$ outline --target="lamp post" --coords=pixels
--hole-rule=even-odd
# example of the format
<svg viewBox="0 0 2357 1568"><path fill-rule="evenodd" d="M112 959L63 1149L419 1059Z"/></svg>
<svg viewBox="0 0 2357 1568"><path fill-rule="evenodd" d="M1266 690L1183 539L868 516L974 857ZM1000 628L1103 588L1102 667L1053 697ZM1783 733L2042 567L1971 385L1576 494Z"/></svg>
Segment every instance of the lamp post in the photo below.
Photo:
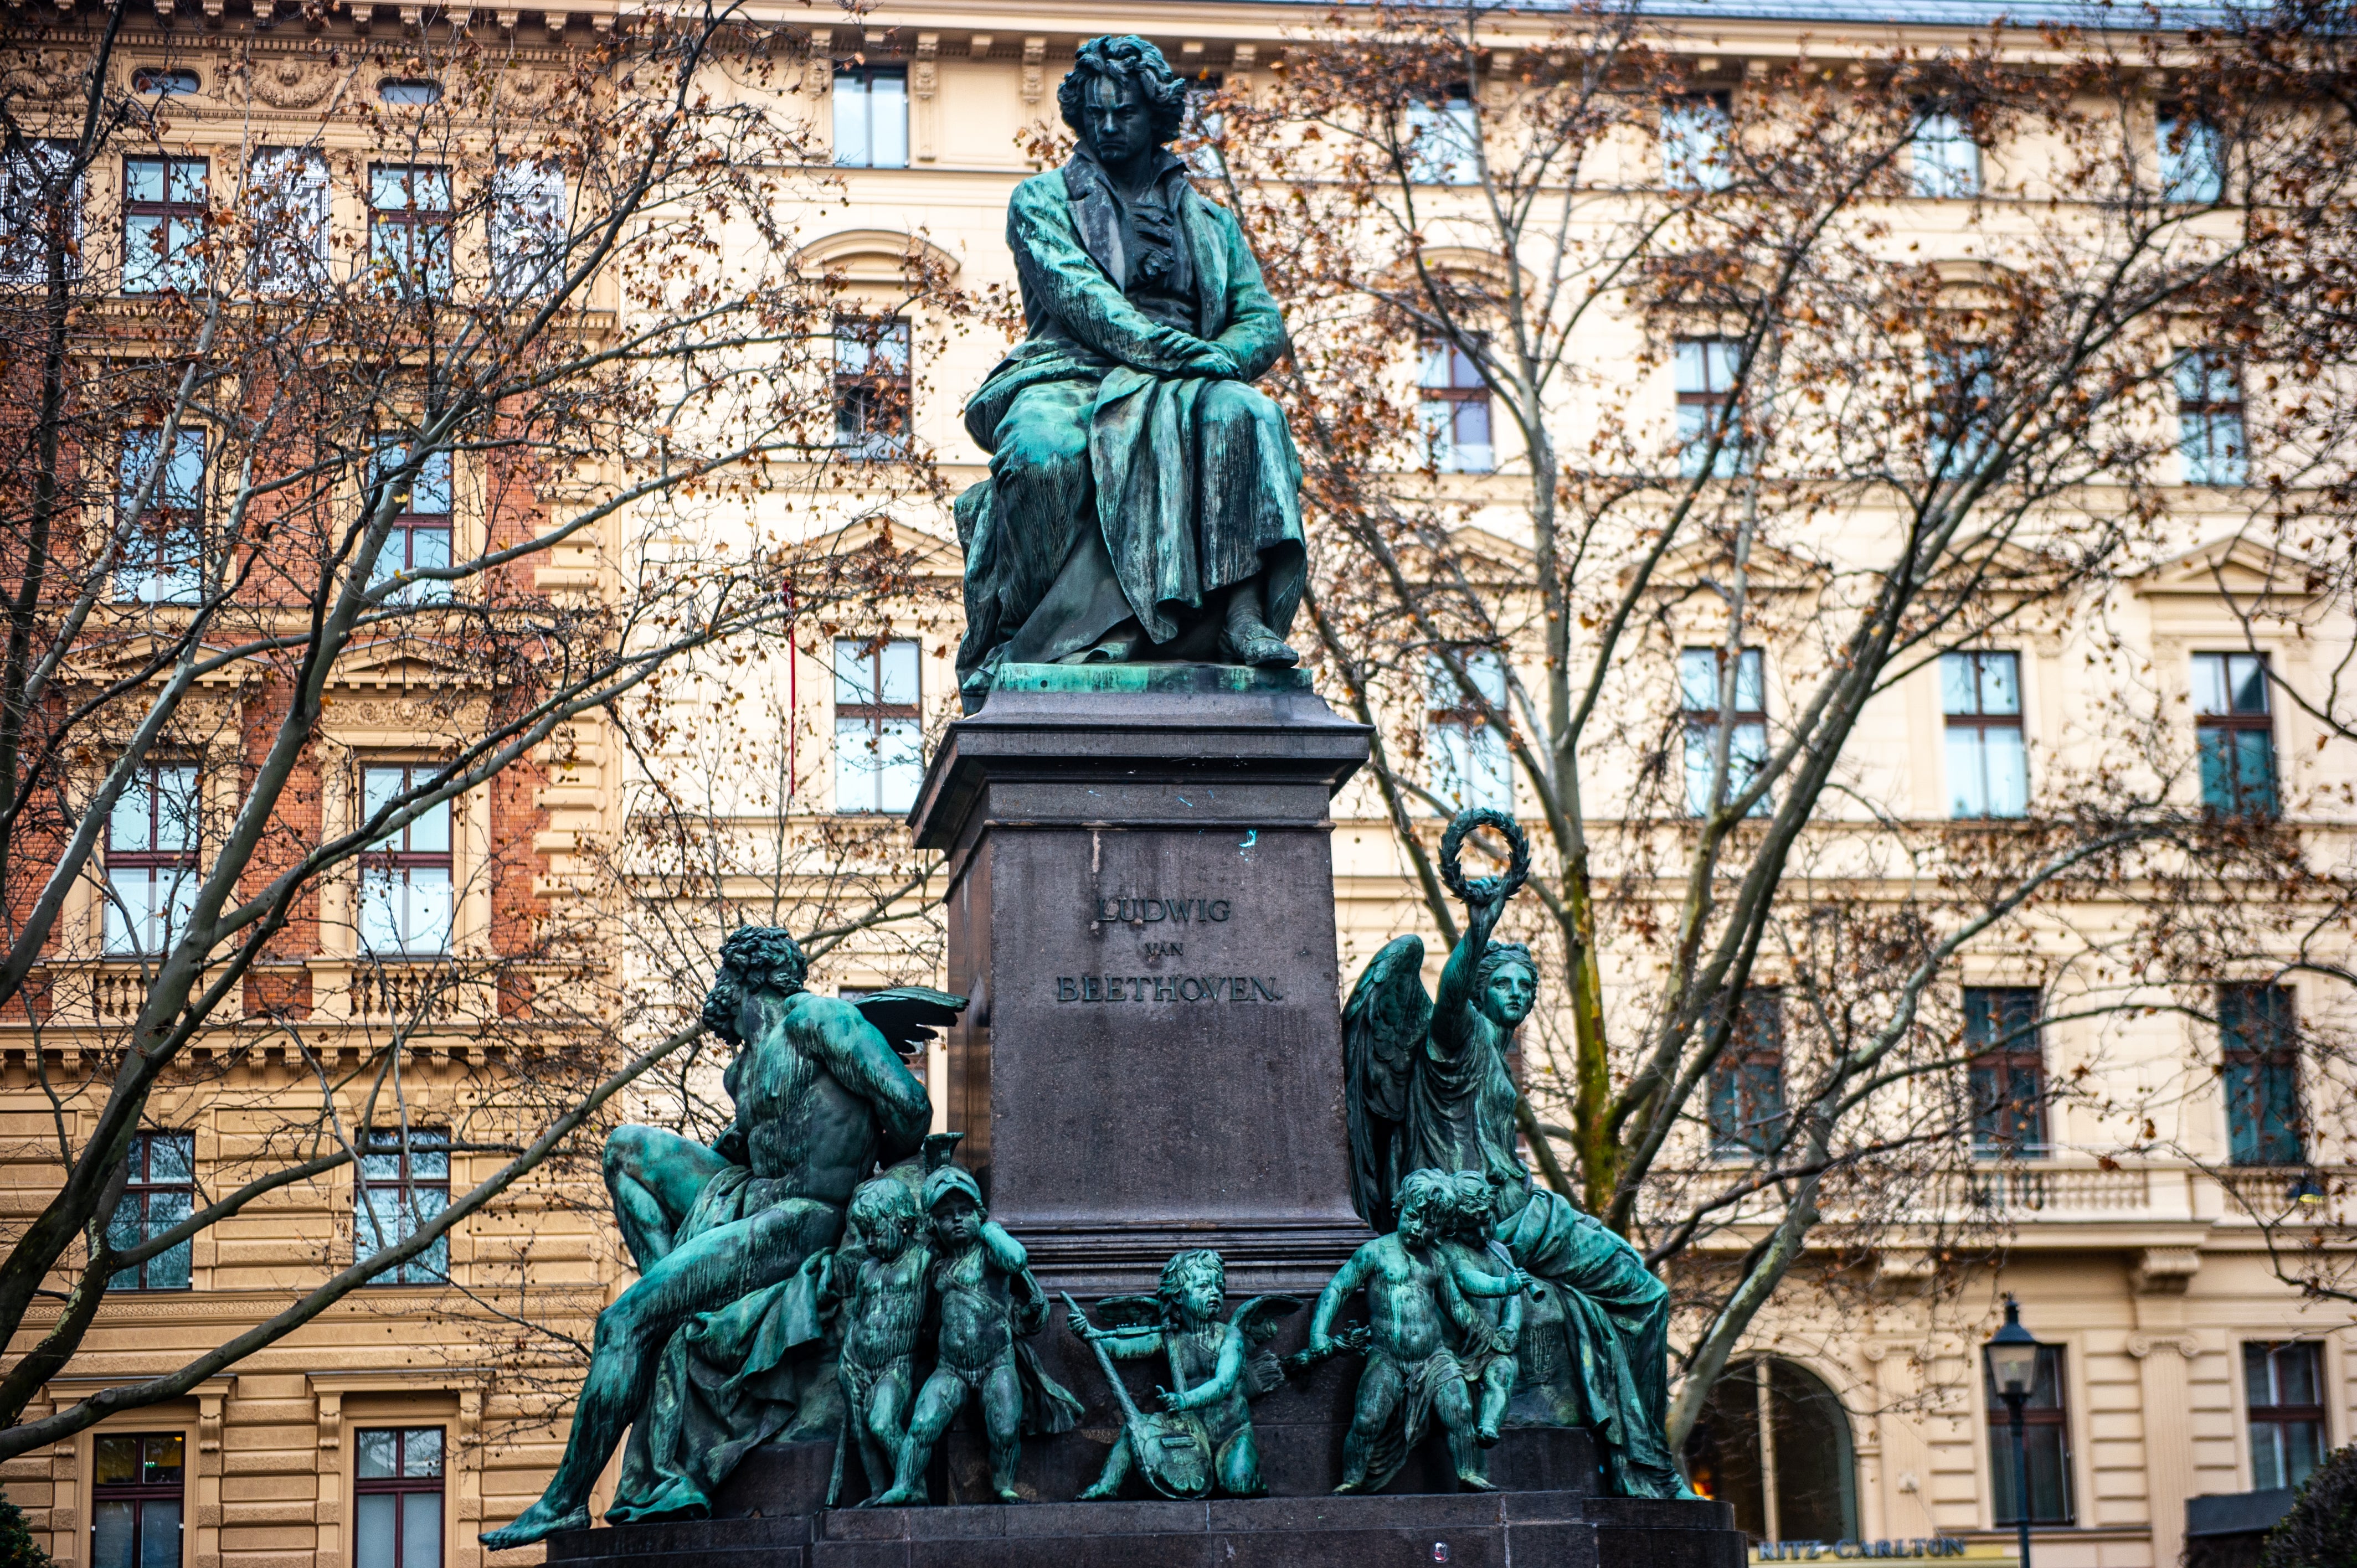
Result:
<svg viewBox="0 0 2357 1568"><path fill-rule="evenodd" d="M2005 1301L2005 1322L1987 1345L1993 1379L2007 1407L2013 1448L2018 1539L2019 1568L2030 1568L2030 1517L2024 1417L2024 1406L2035 1386L2040 1343L2019 1322L2018 1303L2008 1294Z"/></svg>

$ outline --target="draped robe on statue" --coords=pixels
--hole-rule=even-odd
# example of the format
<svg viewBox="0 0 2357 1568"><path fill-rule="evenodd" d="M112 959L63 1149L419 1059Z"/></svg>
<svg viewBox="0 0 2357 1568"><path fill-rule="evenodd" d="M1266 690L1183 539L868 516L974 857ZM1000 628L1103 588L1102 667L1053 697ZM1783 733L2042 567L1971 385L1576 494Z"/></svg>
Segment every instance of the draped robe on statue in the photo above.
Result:
<svg viewBox="0 0 2357 1568"><path fill-rule="evenodd" d="M964 561L967 630L957 664L970 709L999 662L1048 662L1084 650L1133 617L1146 637L1143 658L1199 659L1217 656L1220 596L1231 585L1265 574L1265 622L1282 636L1300 604L1306 563L1298 505L1300 467L1279 408L1247 383L1270 369L1286 345L1282 319L1234 217L1194 191L1178 159L1163 153L1149 193L1126 201L1085 149L1063 167L1023 181L1010 200L1007 236L1016 262L1029 334L974 395L963 415L968 433L993 456L990 476L958 497L955 510ZM1211 378L1196 368L1205 341L1227 349L1242 379Z"/></svg>

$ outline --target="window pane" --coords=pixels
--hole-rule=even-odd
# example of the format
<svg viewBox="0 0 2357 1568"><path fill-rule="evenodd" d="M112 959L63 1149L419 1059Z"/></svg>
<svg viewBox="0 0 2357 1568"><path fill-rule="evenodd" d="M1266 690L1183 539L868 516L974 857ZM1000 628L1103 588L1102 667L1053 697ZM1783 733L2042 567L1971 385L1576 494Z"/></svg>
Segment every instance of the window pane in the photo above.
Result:
<svg viewBox="0 0 2357 1568"><path fill-rule="evenodd" d="M362 769L361 817L363 822L372 820L401 794L406 783L407 769L394 767L372 767ZM387 849L399 847L397 833L380 841L375 847Z"/></svg>
<svg viewBox="0 0 2357 1568"><path fill-rule="evenodd" d="M2017 715L2020 710L2017 655L2006 652L1984 652L1972 655L1979 674L1980 713L1994 715Z"/></svg>
<svg viewBox="0 0 2357 1568"><path fill-rule="evenodd" d="M444 1473L443 1463L444 1432L439 1428L413 1428L404 1432L404 1474L411 1477L439 1477Z"/></svg>
<svg viewBox="0 0 2357 1568"><path fill-rule="evenodd" d="M401 1568L440 1568L442 1558L442 1495L437 1492L413 1492L403 1495L403 1552Z"/></svg>
<svg viewBox="0 0 2357 1568"><path fill-rule="evenodd" d="M398 1429L361 1429L356 1434L356 1476L361 1479L388 1478L399 1474L400 1446L401 1434Z"/></svg>
<svg viewBox="0 0 2357 1568"><path fill-rule="evenodd" d="M414 853L430 854L448 853L451 843L451 803L446 800L423 810L408 825L407 832L410 850Z"/></svg>
<svg viewBox="0 0 2357 1568"><path fill-rule="evenodd" d="M1730 124L1727 109L1711 94L1693 94L1671 102L1662 111L1660 128L1664 182L1672 187L1698 189L1725 189L1732 181L1733 170L1728 144Z"/></svg>
<svg viewBox="0 0 2357 1568"><path fill-rule="evenodd" d="M134 1519L135 1505L128 1501L102 1500L94 1502L92 1509L92 1568L139 1568L134 1555Z"/></svg>
<svg viewBox="0 0 2357 1568"><path fill-rule="evenodd" d="M906 83L904 76L879 76L871 82L869 124L873 167L906 167L908 163L908 124Z"/></svg>
<svg viewBox="0 0 2357 1568"><path fill-rule="evenodd" d="M1737 712L1752 713L1764 712L1764 660L1760 650L1748 649L1742 651L1738 661L1735 703Z"/></svg>
<svg viewBox="0 0 2357 1568"><path fill-rule="evenodd" d="M403 950L414 954L441 954L448 950L453 919L453 891L449 870L417 866L406 872L407 910L402 942Z"/></svg>
<svg viewBox="0 0 2357 1568"><path fill-rule="evenodd" d="M396 1516L399 1499L395 1494L363 1494L355 1498L355 1568L399 1568L396 1548Z"/></svg>
<svg viewBox="0 0 2357 1568"><path fill-rule="evenodd" d="M2227 656L2224 661L2233 712L2239 714L2263 714L2268 712L2268 693L2265 660L2255 655L2234 654Z"/></svg>
<svg viewBox="0 0 2357 1568"><path fill-rule="evenodd" d="M1983 760L1986 794L1983 814L1993 819L2018 819L2026 816L2028 789L2026 750L2023 734L2018 728L1998 727L1979 730L1984 745Z"/></svg>
<svg viewBox="0 0 2357 1568"><path fill-rule="evenodd" d="M135 772L119 793L108 819L108 847L111 851L144 853L152 848L157 789L155 776L144 768Z"/></svg>
<svg viewBox="0 0 2357 1568"><path fill-rule="evenodd" d="M177 1485L183 1479L185 1438L178 1434L145 1435L141 1440L143 1463L141 1483L146 1485Z"/></svg>
<svg viewBox="0 0 2357 1568"><path fill-rule="evenodd" d="M1977 194L1979 188L1979 150L1962 120L1951 112L1935 111L1923 115L1910 146L1911 188L1917 196L1937 199L1965 198Z"/></svg>
<svg viewBox="0 0 2357 1568"><path fill-rule="evenodd" d="M877 810L877 783L881 760L874 724L866 719L838 719L834 729L835 799L837 811L865 811Z"/></svg>
<svg viewBox="0 0 2357 1568"><path fill-rule="evenodd" d="M921 725L916 720L890 719L877 724L877 803L880 810L889 812L904 812L913 806L924 776Z"/></svg>
<svg viewBox="0 0 2357 1568"><path fill-rule="evenodd" d="M1979 819L1990 815L1990 795L1986 775L1984 736L1987 732L1975 728L1950 728L1946 733L1946 768L1951 800L1951 816L1957 819Z"/></svg>
<svg viewBox="0 0 2357 1568"><path fill-rule="evenodd" d="M876 693L875 644L865 640L843 639L836 640L834 647L834 702L839 705L869 705L879 700Z"/></svg>
<svg viewBox="0 0 2357 1568"><path fill-rule="evenodd" d="M1679 673L1682 706L1691 712L1716 712L1718 706L1717 659L1714 649L1685 649L1680 654Z"/></svg>
<svg viewBox="0 0 2357 1568"><path fill-rule="evenodd" d="M2271 736L2267 731L2244 729L2232 732L2234 744L2234 768L2239 793L2234 809L2251 812L2272 813L2276 806Z"/></svg>
<svg viewBox="0 0 2357 1568"><path fill-rule="evenodd" d="M894 640L886 643L879 653L880 700L884 704L914 705L919 703L919 644L912 640Z"/></svg>
<svg viewBox="0 0 2357 1568"><path fill-rule="evenodd" d="M143 1141L148 1154L147 1171L148 1179L156 1182L188 1181L193 1178L193 1137L187 1134L158 1133L144 1135Z"/></svg>
<svg viewBox="0 0 2357 1568"><path fill-rule="evenodd" d="M866 166L871 164L871 145L868 131L868 99L866 80L856 74L837 74L833 84L834 134L834 162L845 166Z"/></svg>
<svg viewBox="0 0 2357 1568"><path fill-rule="evenodd" d="M189 1289L192 1279L192 1240L184 1240L149 1260L145 1265L147 1288L160 1290ZM188 1218L192 1210L191 1194L183 1191L149 1193L147 1204L146 1239L156 1238Z"/></svg>

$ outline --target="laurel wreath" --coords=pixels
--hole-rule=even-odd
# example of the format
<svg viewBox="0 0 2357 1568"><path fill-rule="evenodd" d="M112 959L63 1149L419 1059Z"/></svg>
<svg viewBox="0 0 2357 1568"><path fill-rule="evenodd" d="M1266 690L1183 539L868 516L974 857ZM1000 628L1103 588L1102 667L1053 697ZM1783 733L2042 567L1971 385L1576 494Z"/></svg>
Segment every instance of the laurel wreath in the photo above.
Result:
<svg viewBox="0 0 2357 1568"><path fill-rule="evenodd" d="M1468 905L1502 901L1511 897L1526 882L1531 863L1528 839L1512 817L1494 809L1478 808L1460 811L1444 832L1440 847L1439 869L1444 884L1454 896ZM1462 841L1474 830L1484 825L1497 830L1507 838L1511 852L1509 868L1502 876L1482 878L1469 884L1463 875L1460 861Z"/></svg>

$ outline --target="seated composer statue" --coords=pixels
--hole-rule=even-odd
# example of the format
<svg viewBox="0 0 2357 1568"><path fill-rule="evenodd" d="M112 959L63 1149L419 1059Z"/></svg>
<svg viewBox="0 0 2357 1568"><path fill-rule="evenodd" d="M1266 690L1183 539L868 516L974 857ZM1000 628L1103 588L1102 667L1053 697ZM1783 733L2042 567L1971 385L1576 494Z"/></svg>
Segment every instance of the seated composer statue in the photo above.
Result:
<svg viewBox="0 0 2357 1568"><path fill-rule="evenodd" d="M970 400L964 424L991 456L990 476L957 499L968 630L958 658L962 693L973 712L1002 663L1203 660L1283 668L1298 660L1283 639L1300 601L1305 572L1297 458L1278 406L1252 386L1285 349L1284 325L1234 216L1195 192L1183 165L1164 145L1179 132L1187 89L1152 43L1129 36L1086 41L1057 96L1080 145L1070 163L1021 183L1011 199L1007 233L1018 274L1028 334Z"/></svg>

